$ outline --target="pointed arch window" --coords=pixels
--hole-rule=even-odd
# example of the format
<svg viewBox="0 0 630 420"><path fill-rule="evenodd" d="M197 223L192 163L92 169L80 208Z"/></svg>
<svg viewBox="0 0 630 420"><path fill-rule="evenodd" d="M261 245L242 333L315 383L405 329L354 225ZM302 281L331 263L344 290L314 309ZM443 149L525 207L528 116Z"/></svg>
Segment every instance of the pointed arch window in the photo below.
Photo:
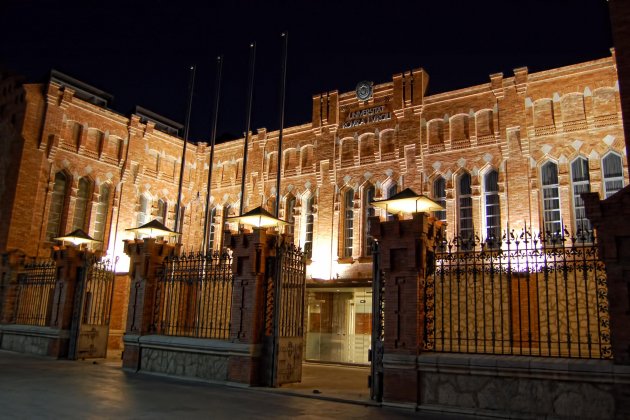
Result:
<svg viewBox="0 0 630 420"><path fill-rule="evenodd" d="M75 201L75 205L73 221L72 226L72 231L79 229L85 230L86 223L87 219L87 214L91 183L87 178L83 177L79 181L76 200Z"/></svg>
<svg viewBox="0 0 630 420"><path fill-rule="evenodd" d="M543 211L544 231L549 234L559 234L562 230L558 177L558 169L556 163L548 161L541 167L541 176L543 195Z"/></svg>
<svg viewBox="0 0 630 420"><path fill-rule="evenodd" d="M348 189L344 194L343 239L343 251L342 255L344 258L348 258L352 257L353 249L354 220L354 189Z"/></svg>
<svg viewBox="0 0 630 420"><path fill-rule="evenodd" d="M287 226L287 233L293 236L294 232L294 221L295 223L294 211L296 200L295 196L291 195L287 197L285 207L286 205L285 221L289 223Z"/></svg>
<svg viewBox="0 0 630 420"><path fill-rule="evenodd" d="M162 199L160 199L159 201L158 199L158 204L156 220L164 224L166 223L167 217L168 205L166 201Z"/></svg>
<svg viewBox="0 0 630 420"><path fill-rule="evenodd" d="M386 193L387 199L388 199L394 196L398 191L398 185L395 183L393 183L388 186ZM388 221L395 220L395 215L390 213L387 213L387 219Z"/></svg>
<svg viewBox="0 0 630 420"><path fill-rule="evenodd" d="M305 232L304 251L307 259L312 259L313 232L314 219L313 212L313 205L314 197L310 196L306 199L305 210Z"/></svg>
<svg viewBox="0 0 630 420"><path fill-rule="evenodd" d="M571 174L573 198L573 211L575 226L575 233L579 236L591 231L591 225L586 216L585 206L580 194L590 192L589 164L587 158L579 157L571 163Z"/></svg>
<svg viewBox="0 0 630 420"><path fill-rule="evenodd" d="M66 208L67 190L68 178L64 173L60 171L55 176L49 212L48 217L48 221L46 233L46 239L53 242L53 238L61 236L62 232L61 232L64 208Z"/></svg>
<svg viewBox="0 0 630 420"><path fill-rule="evenodd" d="M434 180L433 185L433 199L444 208L446 207L446 180L441 176ZM446 221L446 210L441 210L433 212L435 219L442 221Z"/></svg>
<svg viewBox="0 0 630 420"><path fill-rule="evenodd" d="M369 231L369 218L375 216L375 209L371 203L374 199L375 193L375 186L368 186L365 190L363 206L364 210L365 217L364 226L365 248L364 255L372 255L372 248L374 241L373 237Z"/></svg>
<svg viewBox="0 0 630 420"><path fill-rule="evenodd" d="M150 206L151 204L149 198L145 194L141 194L139 198L139 211L137 217L137 225L140 226L150 221Z"/></svg>
<svg viewBox="0 0 630 420"><path fill-rule="evenodd" d="M96 209L96 213L94 229L94 239L99 241L103 241L105 236L105 232L108 214L109 212L109 207L111 191L110 185L105 183L101 184L99 194L99 200Z"/></svg>
<svg viewBox="0 0 630 420"><path fill-rule="evenodd" d="M604 157L603 162L604 188L605 198L607 198L614 194L618 191L623 188L624 181L623 176L623 166L621 157L615 153L611 152Z"/></svg>
<svg viewBox="0 0 630 420"><path fill-rule="evenodd" d="M459 206L458 213L459 236L465 240L473 239L474 231L472 207L472 197L471 178L470 174L466 173L459 178L458 186L459 188L458 202Z"/></svg>
<svg viewBox="0 0 630 420"><path fill-rule="evenodd" d="M497 170L490 170L484 177L484 205L485 209L486 237L490 243L498 243L498 241L501 237L501 223L500 206L498 180L499 176Z"/></svg>

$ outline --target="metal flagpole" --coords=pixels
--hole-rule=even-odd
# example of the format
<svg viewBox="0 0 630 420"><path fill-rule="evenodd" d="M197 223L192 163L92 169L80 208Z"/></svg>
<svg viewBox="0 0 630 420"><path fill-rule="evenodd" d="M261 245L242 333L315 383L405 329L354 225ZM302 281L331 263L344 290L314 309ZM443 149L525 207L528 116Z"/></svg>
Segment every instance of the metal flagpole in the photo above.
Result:
<svg viewBox="0 0 630 420"><path fill-rule="evenodd" d="M285 101L286 79L288 32L284 31L281 35L283 42L282 50L281 73L280 96L280 106L279 127L278 150L277 168L276 189L276 194L275 217L279 218L280 196L281 173L282 157L282 143L283 137L284 117Z"/></svg>
<svg viewBox="0 0 630 420"><path fill-rule="evenodd" d="M241 178L241 195L240 200L239 217L243 214L245 198L245 188L246 174L248 150L248 144L251 121L251 113L253 97L254 77L255 66L256 44L257 43L253 42L250 45L250 52L248 84L248 93L246 109L246 122L244 142L243 160L243 164Z"/></svg>
<svg viewBox="0 0 630 420"><path fill-rule="evenodd" d="M218 117L218 110L219 106L223 56L217 56L217 71L215 85L215 98L213 106L213 120L211 132L210 153L208 175L207 181L206 198L204 220L204 227L202 241L202 251L207 253L208 239L207 237L212 221L208 219L211 213L210 210L211 184L212 178L214 154Z"/></svg>
<svg viewBox="0 0 630 420"><path fill-rule="evenodd" d="M177 201L175 218L174 231L180 234L178 237L178 242L181 243L182 233L183 233L180 225L182 221L180 219L180 212L183 180L185 165L185 160L191 115L193 94L195 77L195 67L193 64L190 68L190 76L188 90L188 100L185 118L185 123L183 136L184 140L181 162Z"/></svg>

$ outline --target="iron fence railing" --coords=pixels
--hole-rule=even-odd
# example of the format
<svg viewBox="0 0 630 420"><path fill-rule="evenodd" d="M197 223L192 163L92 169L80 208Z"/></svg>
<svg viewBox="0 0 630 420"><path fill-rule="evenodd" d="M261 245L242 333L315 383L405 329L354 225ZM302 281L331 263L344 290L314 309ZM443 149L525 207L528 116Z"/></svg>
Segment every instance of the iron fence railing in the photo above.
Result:
<svg viewBox="0 0 630 420"><path fill-rule="evenodd" d="M53 314L53 306L56 281L56 263L52 260L35 260L25 264L22 272L18 274L18 280L15 309L15 313L13 319L16 324L44 326L50 325Z"/></svg>
<svg viewBox="0 0 630 420"><path fill-rule="evenodd" d="M591 235L572 236L567 233L543 236L524 230L518 234L512 231L499 241L460 240L442 241L435 250L435 267L424 283L424 348L431 351L581 358L611 358L610 332L606 275L604 264L598 258L595 238Z"/></svg>
<svg viewBox="0 0 630 420"><path fill-rule="evenodd" d="M157 286L153 324L156 333L163 335L223 339L229 339L233 284L232 259L228 252L214 252L209 254L193 253L170 257L163 263Z"/></svg>

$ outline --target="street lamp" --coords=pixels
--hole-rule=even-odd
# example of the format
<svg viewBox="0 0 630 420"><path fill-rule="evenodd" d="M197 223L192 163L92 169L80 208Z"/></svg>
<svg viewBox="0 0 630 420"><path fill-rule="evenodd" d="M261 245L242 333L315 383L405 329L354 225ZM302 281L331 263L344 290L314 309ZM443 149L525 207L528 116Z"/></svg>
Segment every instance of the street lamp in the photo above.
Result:
<svg viewBox="0 0 630 420"><path fill-rule="evenodd" d="M290 224L287 222L275 217L263 208L260 206L239 216L228 217L226 220L229 222L237 222L244 225L249 225L255 228L265 228L275 226L280 226Z"/></svg>
<svg viewBox="0 0 630 420"><path fill-rule="evenodd" d="M54 239L62 242L62 243L66 242L70 242L75 246L80 247L84 244L90 244L100 242L94 239L81 229L77 229L63 236L54 238Z"/></svg>
<svg viewBox="0 0 630 420"><path fill-rule="evenodd" d="M173 231L157 220L155 219L147 223L138 227L126 229L126 231L134 232L138 235L145 235L151 238L163 237L168 236L175 236L179 234L179 233Z"/></svg>
<svg viewBox="0 0 630 420"><path fill-rule="evenodd" d="M419 195L409 188L407 188L402 191L389 198L384 200L372 201L371 204L375 207L383 209L389 213L414 213L436 211L441 211L445 208L431 199L421 194Z"/></svg>

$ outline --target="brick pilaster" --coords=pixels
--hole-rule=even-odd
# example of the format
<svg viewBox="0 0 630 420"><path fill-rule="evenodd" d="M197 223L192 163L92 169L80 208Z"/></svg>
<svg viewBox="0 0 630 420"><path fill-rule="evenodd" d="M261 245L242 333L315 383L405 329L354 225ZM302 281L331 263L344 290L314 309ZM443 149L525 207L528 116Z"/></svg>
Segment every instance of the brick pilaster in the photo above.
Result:
<svg viewBox="0 0 630 420"><path fill-rule="evenodd" d="M233 289L230 336L230 341L239 343L252 345L253 353L248 357L230 357L228 371L228 380L252 385L261 384L264 380L262 371L263 367L263 341L265 329L265 310L267 301L265 296L266 266L267 258L275 253L275 245L279 235L261 229L256 229L252 232L234 234L227 232L225 237L224 244L233 250L233 272L235 276Z"/></svg>
<svg viewBox="0 0 630 420"><path fill-rule="evenodd" d="M129 305L127 313L127 321L125 331L125 336L138 336L154 333L153 316L155 305L155 296L158 278L158 270L166 258L175 254L179 251L179 246L163 242L159 242L154 238L146 238L142 240L125 240L124 252L130 257L130 282ZM126 343L123 355L123 368L138 369L140 360L140 348Z"/></svg>
<svg viewBox="0 0 630 420"><path fill-rule="evenodd" d="M24 254L17 252L12 252L1 255L2 260L0 266L0 323L5 324L9 324L14 322L16 299L17 301L18 281L18 274L24 266Z"/></svg>
<svg viewBox="0 0 630 420"><path fill-rule="evenodd" d="M371 219L371 233L379 243L379 250L381 257L381 268L385 282L384 311L384 358L383 399L387 402L404 402L417 403L419 394L420 386L415 357L421 352L423 337L424 311L422 304L424 291L422 286L427 270L427 264L435 237L437 224L426 213L418 213L408 220L395 220L383 222L376 218Z"/></svg>

